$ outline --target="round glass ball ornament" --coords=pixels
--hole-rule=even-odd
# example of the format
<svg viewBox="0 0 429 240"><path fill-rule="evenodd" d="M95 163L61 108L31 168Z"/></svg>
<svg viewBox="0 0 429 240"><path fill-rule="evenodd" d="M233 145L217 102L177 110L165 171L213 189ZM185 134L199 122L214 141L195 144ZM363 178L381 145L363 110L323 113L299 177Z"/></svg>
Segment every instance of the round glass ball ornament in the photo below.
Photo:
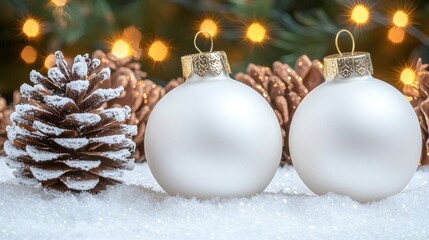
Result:
<svg viewBox="0 0 429 240"><path fill-rule="evenodd" d="M291 122L289 142L292 160L298 174L305 184L316 194L323 194L331 192L349 196L353 199L362 202L368 202L382 199L400 192L409 182L418 167L421 151L421 131L417 117L412 107L404 96L393 87L382 81L372 77L372 65L369 53L357 52L339 53L325 57L324 64L326 82L315 88L306 96L298 107Z"/></svg>
<svg viewBox="0 0 429 240"><path fill-rule="evenodd" d="M275 174L281 158L282 144L281 130L274 112L266 100L251 88L229 77L230 69L225 52L207 52L182 57L182 65L186 82L172 90L159 101L151 113L147 125L145 136L145 152L150 170L158 183L168 194L200 198L223 197L238 197L249 196L262 192L271 181Z"/></svg>

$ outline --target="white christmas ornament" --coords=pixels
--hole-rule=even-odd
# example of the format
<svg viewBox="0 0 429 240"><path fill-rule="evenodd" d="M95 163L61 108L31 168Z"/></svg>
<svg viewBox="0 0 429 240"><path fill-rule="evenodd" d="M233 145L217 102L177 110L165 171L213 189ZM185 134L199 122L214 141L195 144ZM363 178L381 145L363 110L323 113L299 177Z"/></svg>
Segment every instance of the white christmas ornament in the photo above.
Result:
<svg viewBox="0 0 429 240"><path fill-rule="evenodd" d="M412 107L403 95L390 85L371 76L373 70L369 53L361 52L354 52L354 38L348 30L341 30L336 36L336 43L339 54L327 56L324 60L326 82L322 84L309 93L301 103L296 111L291 124L289 141L292 160L299 175L305 184L316 194L322 194L330 192L346 195L360 202L365 202L382 199L400 192L409 182L417 168L421 151L421 134L418 120ZM351 53L341 53L338 47L338 35L344 31L349 33L353 41L353 49Z"/></svg>
<svg viewBox="0 0 429 240"><path fill-rule="evenodd" d="M149 118L145 135L145 151L149 167L153 175L162 188L169 194L190 197L206 198L215 197L236 197L249 196L262 192L271 181L275 174L281 158L282 144L281 130L274 112L266 100L251 88L229 77L230 69L225 52L208 52L195 54L182 57L183 74L187 79L185 83L171 91L159 101L153 110Z"/></svg>

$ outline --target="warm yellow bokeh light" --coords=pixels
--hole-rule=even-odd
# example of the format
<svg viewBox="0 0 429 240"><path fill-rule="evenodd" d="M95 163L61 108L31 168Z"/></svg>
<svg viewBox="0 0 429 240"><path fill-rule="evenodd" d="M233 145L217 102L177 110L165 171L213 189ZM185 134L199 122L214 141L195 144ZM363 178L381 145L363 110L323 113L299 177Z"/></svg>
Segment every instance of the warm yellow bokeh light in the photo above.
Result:
<svg viewBox="0 0 429 240"><path fill-rule="evenodd" d="M63 7L67 2L67 0L51 0L52 3L59 7Z"/></svg>
<svg viewBox="0 0 429 240"><path fill-rule="evenodd" d="M410 68L406 68L401 72L400 79L404 84L408 85L412 85L414 83L416 76L416 74L414 70Z"/></svg>
<svg viewBox="0 0 429 240"><path fill-rule="evenodd" d="M22 29L23 33L29 37L35 37L39 34L40 30L40 25L38 21L32 18L30 18L25 21Z"/></svg>
<svg viewBox="0 0 429 240"><path fill-rule="evenodd" d="M200 26L200 31L207 31L213 38L218 32L218 27L215 21L211 19L204 19ZM204 34L204 36L209 37L207 34Z"/></svg>
<svg viewBox="0 0 429 240"><path fill-rule="evenodd" d="M370 15L369 11L367 7L361 4L359 4L354 7L351 14L351 18L354 22L358 24L362 24L367 23L367 22L369 19L369 15Z"/></svg>
<svg viewBox="0 0 429 240"><path fill-rule="evenodd" d="M408 23L408 14L400 10L398 12L397 10L393 17L393 24L394 24L398 27L406 27Z"/></svg>
<svg viewBox="0 0 429 240"><path fill-rule="evenodd" d="M168 54L168 48L166 44L159 40L157 40L153 42L149 48L148 52L148 56L152 58L155 61L164 61Z"/></svg>
<svg viewBox="0 0 429 240"><path fill-rule="evenodd" d="M48 69L54 66L55 64L55 58L54 54L49 54L46 58L44 62L44 67Z"/></svg>
<svg viewBox="0 0 429 240"><path fill-rule="evenodd" d="M115 41L112 47L112 51L111 49L112 54L119 58L123 58L129 56L130 54L130 45L125 41L121 39L120 39L116 41Z"/></svg>
<svg viewBox="0 0 429 240"><path fill-rule="evenodd" d="M252 23L247 29L246 36L250 41L259 43L263 41L266 37L266 28L259 23Z"/></svg>
<svg viewBox="0 0 429 240"><path fill-rule="evenodd" d="M404 40L405 34L405 32L403 28L399 28L394 26L390 28L388 32L388 38L391 42L396 43L400 43Z"/></svg>
<svg viewBox="0 0 429 240"><path fill-rule="evenodd" d="M21 52L21 57L24 61L25 63L29 64L34 63L37 57L37 50L31 46L25 46Z"/></svg>

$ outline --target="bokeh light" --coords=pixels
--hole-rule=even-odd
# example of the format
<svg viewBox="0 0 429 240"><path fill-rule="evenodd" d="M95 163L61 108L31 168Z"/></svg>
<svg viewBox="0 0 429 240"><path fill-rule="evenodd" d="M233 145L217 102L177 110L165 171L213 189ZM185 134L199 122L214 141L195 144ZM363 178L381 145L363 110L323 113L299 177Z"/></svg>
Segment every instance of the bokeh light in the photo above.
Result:
<svg viewBox="0 0 429 240"><path fill-rule="evenodd" d="M393 17L393 24L397 26L398 27L406 27L408 24L408 14L401 10L397 10L399 11L396 11Z"/></svg>
<svg viewBox="0 0 429 240"><path fill-rule="evenodd" d="M400 75L400 80L406 85L412 85L414 82L416 78L416 74L414 70L410 68L406 68L404 69L403 69Z"/></svg>
<svg viewBox="0 0 429 240"><path fill-rule="evenodd" d="M51 0L52 3L59 7L63 7L67 2L69 0Z"/></svg>
<svg viewBox="0 0 429 240"><path fill-rule="evenodd" d="M213 37L215 37L219 31L217 23L213 20L208 18L206 19L204 19L201 24L199 30L202 31L206 31ZM204 34L205 37L210 37L206 34Z"/></svg>
<svg viewBox="0 0 429 240"><path fill-rule="evenodd" d="M405 36L405 32L403 28L401 28L393 26L393 27L390 28L388 32L388 38L391 42L395 43L399 43L403 42Z"/></svg>
<svg viewBox="0 0 429 240"><path fill-rule="evenodd" d="M23 33L28 37L36 37L39 35L40 31L40 23L36 20L32 18L28 18L24 23L22 29Z"/></svg>
<svg viewBox="0 0 429 240"><path fill-rule="evenodd" d="M31 46L25 46L22 50L20 55L24 62L28 64L30 64L34 63L37 57L37 50Z"/></svg>
<svg viewBox="0 0 429 240"><path fill-rule="evenodd" d="M115 41L112 47L112 51L111 49L112 54L119 58L124 58L130 55L130 46L125 40L121 39Z"/></svg>
<svg viewBox="0 0 429 240"><path fill-rule="evenodd" d="M251 41L256 43L260 43L265 40L267 31L265 27L259 23L255 22L248 26L246 33L246 37Z"/></svg>
<svg viewBox="0 0 429 240"><path fill-rule="evenodd" d="M364 24L368 22L370 15L370 13L367 7L361 4L357 4L352 10L351 14L351 18L355 23L360 24Z"/></svg>
<svg viewBox="0 0 429 240"><path fill-rule="evenodd" d="M153 60L158 62L161 61L165 60L168 55L168 47L165 43L160 40L155 40L150 46L148 52L148 56L152 58Z"/></svg>
<svg viewBox="0 0 429 240"><path fill-rule="evenodd" d="M54 66L55 64L55 58L54 54L49 54L46 58L44 62L44 67L48 69Z"/></svg>

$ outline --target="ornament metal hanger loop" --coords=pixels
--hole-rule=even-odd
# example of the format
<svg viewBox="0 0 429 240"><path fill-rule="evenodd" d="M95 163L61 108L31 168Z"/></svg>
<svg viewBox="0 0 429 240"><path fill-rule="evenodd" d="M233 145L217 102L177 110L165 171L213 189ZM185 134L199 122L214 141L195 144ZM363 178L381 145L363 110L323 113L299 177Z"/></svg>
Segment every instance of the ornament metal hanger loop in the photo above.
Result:
<svg viewBox="0 0 429 240"><path fill-rule="evenodd" d="M355 47L355 41L352 33L349 31L345 29L341 29L336 35L335 42L336 48L338 52L342 57L343 55L343 54L340 50L338 42L339 35L343 32L344 32L348 33L351 38L352 42L352 48L351 55L355 54L354 53Z"/></svg>
<svg viewBox="0 0 429 240"><path fill-rule="evenodd" d="M203 33L208 34L209 38L210 36L211 46L209 52L212 52L213 50L213 38L211 34L207 31L203 30L197 32L194 38L194 45L197 50L201 53L203 53L198 47L196 41L199 35L199 34Z"/></svg>

